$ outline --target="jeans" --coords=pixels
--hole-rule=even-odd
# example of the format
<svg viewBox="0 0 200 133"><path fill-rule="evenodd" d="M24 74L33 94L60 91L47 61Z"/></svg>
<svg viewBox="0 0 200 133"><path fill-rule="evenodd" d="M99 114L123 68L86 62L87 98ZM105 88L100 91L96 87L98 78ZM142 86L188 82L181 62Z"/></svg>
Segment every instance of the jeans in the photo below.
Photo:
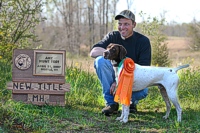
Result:
<svg viewBox="0 0 200 133"><path fill-rule="evenodd" d="M96 69L96 73L100 81L103 91L103 96L106 102L106 105L116 104L116 102L114 101L114 97L111 93L110 95L110 88L113 82L115 82L115 73L113 69L113 67L110 61L111 60L104 59L104 57L102 56L100 56L96 58L94 62L94 68ZM139 100L143 99L144 98L148 95L148 88L144 88L146 89L140 91L134 92L132 92L132 97L131 101L133 104L137 104Z"/></svg>

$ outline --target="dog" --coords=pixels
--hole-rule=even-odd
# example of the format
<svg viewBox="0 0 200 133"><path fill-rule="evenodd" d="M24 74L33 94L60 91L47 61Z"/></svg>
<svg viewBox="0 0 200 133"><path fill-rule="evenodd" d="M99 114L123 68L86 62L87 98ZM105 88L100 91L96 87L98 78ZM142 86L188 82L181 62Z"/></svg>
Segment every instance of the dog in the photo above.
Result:
<svg viewBox="0 0 200 133"><path fill-rule="evenodd" d="M179 103L177 93L177 89L179 81L179 78L177 74L177 71L181 69L189 67L189 64L183 65L176 68L159 67L147 66L142 66L135 63L134 78L133 84L132 91L139 91L151 86L159 86L160 92L166 104L166 108L167 108L165 116L162 117L166 120L169 116L171 108L171 105L169 100L171 100L176 109L177 113L177 122L181 122L182 109ZM111 60L115 73L115 76L119 77L118 76L118 66L121 61L125 58L127 53L125 48L121 45L112 43L108 45L106 49L103 53L103 58ZM129 110L129 106L123 105L122 106L122 111L121 116L116 118L116 120L118 120L123 123L127 123L128 122ZM110 91L114 93L114 90Z"/></svg>

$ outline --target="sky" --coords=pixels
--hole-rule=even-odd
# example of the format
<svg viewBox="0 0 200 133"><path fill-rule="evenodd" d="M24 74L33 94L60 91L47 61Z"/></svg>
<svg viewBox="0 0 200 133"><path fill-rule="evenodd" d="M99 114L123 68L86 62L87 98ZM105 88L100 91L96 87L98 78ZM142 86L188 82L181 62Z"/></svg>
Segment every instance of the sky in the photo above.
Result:
<svg viewBox="0 0 200 133"><path fill-rule="evenodd" d="M141 22L142 20L142 19L139 15L140 11L142 11L148 15L152 17L155 17L160 18L161 14L163 15L163 12L167 12L165 14L165 20L169 23L175 22L176 23L187 23L191 22L194 18L198 21L200 21L200 8L198 0L131 0L133 1L130 10L134 13L136 18L136 22ZM117 9L116 14L120 13L120 11L127 9L127 7L126 0L119 0L118 4L117 5Z"/></svg>

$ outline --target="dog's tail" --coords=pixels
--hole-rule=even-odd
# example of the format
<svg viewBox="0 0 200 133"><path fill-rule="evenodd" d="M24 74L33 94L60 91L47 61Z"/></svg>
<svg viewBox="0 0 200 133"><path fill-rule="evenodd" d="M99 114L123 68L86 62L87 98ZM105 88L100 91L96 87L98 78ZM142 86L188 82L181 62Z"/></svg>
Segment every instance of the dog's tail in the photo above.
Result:
<svg viewBox="0 0 200 133"><path fill-rule="evenodd" d="M176 68L174 68L175 73L176 72L181 69L189 67L189 64L184 64L186 65L179 66Z"/></svg>

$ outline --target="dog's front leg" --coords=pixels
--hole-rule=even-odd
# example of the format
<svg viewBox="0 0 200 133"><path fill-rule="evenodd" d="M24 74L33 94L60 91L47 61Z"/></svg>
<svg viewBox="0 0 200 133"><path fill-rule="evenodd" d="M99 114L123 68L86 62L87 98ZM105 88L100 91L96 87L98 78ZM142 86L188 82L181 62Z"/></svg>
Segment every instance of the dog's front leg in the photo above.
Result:
<svg viewBox="0 0 200 133"><path fill-rule="evenodd" d="M124 106L126 106L122 104L122 109L121 116L116 118L116 120L120 120L119 121L123 120L124 114Z"/></svg>
<svg viewBox="0 0 200 133"><path fill-rule="evenodd" d="M116 118L116 120L118 120L123 123L127 123L128 121L129 111L129 109L130 111L129 106L127 106L123 104L122 105L122 111L121 116Z"/></svg>
<svg viewBox="0 0 200 133"><path fill-rule="evenodd" d="M121 122L126 123L128 122L128 120L130 108L129 109L130 106L123 105L124 107L123 116L124 114L123 119L122 121L121 119Z"/></svg>

